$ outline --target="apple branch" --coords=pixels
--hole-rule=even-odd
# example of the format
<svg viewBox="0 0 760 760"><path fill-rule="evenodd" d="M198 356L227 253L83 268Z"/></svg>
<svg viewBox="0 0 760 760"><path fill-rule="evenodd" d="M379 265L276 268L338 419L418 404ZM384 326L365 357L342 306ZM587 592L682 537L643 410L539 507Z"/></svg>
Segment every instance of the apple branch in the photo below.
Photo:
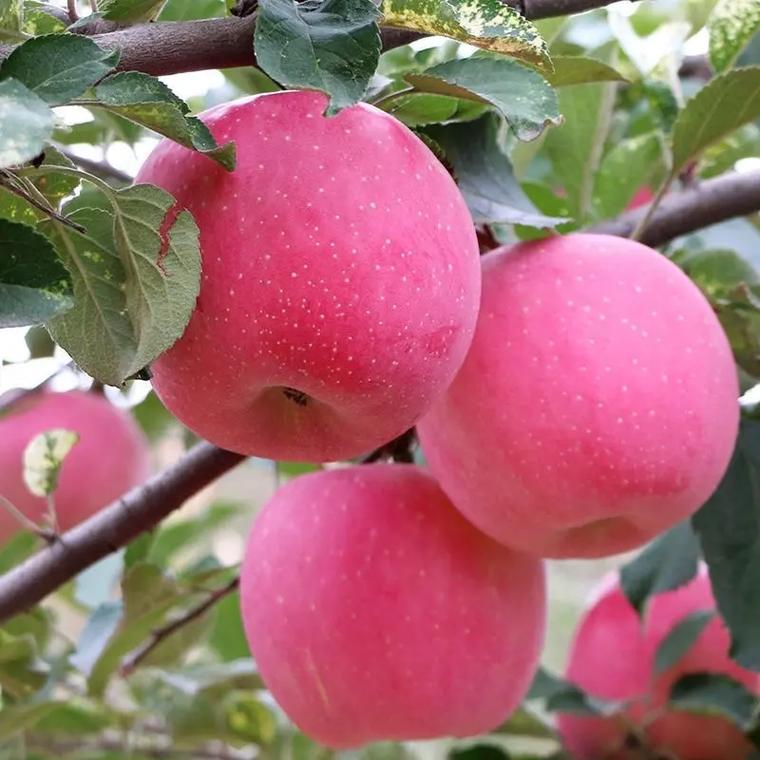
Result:
<svg viewBox="0 0 760 760"><path fill-rule="evenodd" d="M651 246L660 246L680 236L732 218L751 214L760 210L760 170L728 173L713 179L703 181L679 192L672 192L664 196L638 237L641 242ZM648 214L648 205L622 215L615 219L603 222L593 227L590 231L625 237L629 237Z"/></svg>
<svg viewBox="0 0 760 760"><path fill-rule="evenodd" d="M76 527L60 536L58 540L29 558L0 578L0 622L31 607L83 570L152 528L197 492L240 463L246 457L216 447L206 442L197 445L183 456L178 462L151 478Z"/></svg>

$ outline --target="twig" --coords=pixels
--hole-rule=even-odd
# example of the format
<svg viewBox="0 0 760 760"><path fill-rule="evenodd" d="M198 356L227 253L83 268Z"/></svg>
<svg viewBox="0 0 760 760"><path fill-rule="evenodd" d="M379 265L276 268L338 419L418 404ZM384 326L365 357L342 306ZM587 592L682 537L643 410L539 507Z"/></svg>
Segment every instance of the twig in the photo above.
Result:
<svg viewBox="0 0 760 760"><path fill-rule="evenodd" d="M51 206L34 197L28 188L24 187L15 177L11 178L8 174L0 173L0 185L10 192L20 197L32 206L49 217L82 233L86 232L85 228L77 223L60 214Z"/></svg>
<svg viewBox="0 0 760 760"><path fill-rule="evenodd" d="M712 179L706 180L691 188L667 194L649 220L639 241L651 246L660 246L680 236L732 218L751 214L760 210L760 169L746 172L731 172ZM648 214L649 204L612 220L606 221L592 227L590 231L625 237L629 237L636 227Z"/></svg>
<svg viewBox="0 0 760 760"><path fill-rule="evenodd" d="M60 586L94 563L123 546L139 535L151 529L198 491L243 461L245 456L220 449L204 442L197 445L172 466L154 476L73 529L63 534L60 540L42 550L0 577L0 622L32 607Z"/></svg>
<svg viewBox="0 0 760 760"><path fill-rule="evenodd" d="M176 619L153 631L149 640L143 645L126 656L121 663L120 670L121 677L127 677L165 640L182 628L202 616L216 604L238 588L240 580L237 574L233 579L223 586L209 594L203 602Z"/></svg>
<svg viewBox="0 0 760 760"><path fill-rule="evenodd" d="M74 23L79 20L79 17L77 9L77 4L76 0L67 0L68 15L71 23Z"/></svg>
<svg viewBox="0 0 760 760"><path fill-rule="evenodd" d="M630 238L639 242L645 233L650 221L656 212L667 192L669 191L674 179L673 175L670 173L660 186L652 201L646 205L644 214L638 222L632 232Z"/></svg>
<svg viewBox="0 0 760 760"><path fill-rule="evenodd" d="M89 0L92 13L97 13L98 9L98 5L97 0Z"/></svg>
<svg viewBox="0 0 760 760"><path fill-rule="evenodd" d="M83 157L73 152L64 149L59 145L54 146L68 159L88 172L105 179L111 179L123 184L131 184L133 177L129 174L118 169L105 161L101 162L91 159Z"/></svg>

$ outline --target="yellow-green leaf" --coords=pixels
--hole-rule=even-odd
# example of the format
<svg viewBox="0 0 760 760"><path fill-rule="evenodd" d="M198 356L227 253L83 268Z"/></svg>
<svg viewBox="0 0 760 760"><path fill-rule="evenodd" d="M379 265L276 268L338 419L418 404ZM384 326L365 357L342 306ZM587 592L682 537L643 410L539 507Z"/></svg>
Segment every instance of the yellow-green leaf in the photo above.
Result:
<svg viewBox="0 0 760 760"><path fill-rule="evenodd" d="M79 433L69 430L56 428L44 432L34 437L25 448L23 459L23 475L24 481L29 491L36 496L45 497L54 492L57 486L60 469L66 457L79 439Z"/></svg>

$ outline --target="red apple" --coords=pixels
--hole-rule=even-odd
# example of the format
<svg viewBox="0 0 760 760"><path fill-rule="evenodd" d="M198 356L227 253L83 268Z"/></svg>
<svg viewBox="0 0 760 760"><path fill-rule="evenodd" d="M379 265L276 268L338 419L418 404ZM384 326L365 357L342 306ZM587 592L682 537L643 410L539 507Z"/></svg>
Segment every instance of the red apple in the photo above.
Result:
<svg viewBox="0 0 760 760"><path fill-rule="evenodd" d="M650 203L655 197L650 187L646 186L641 186L634 194L626 208L626 210L634 210Z"/></svg>
<svg viewBox="0 0 760 760"><path fill-rule="evenodd" d="M200 228L204 275L197 307L181 340L153 364L153 385L170 410L200 436L230 450L278 459L323 461L353 457L409 429L448 384L464 358L476 321L480 287L478 244L469 213L453 180L425 145L396 119L370 106L356 105L329 119L322 115L328 102L323 94L303 91L260 95L213 108L201 115L219 142L236 141L238 161L234 174L167 139L156 148L137 178L164 187L192 212Z"/></svg>
<svg viewBox="0 0 760 760"><path fill-rule="evenodd" d="M130 415L114 406L98 394L72 391L64 393L40 392L25 397L0 414L0 494L33 521L41 523L47 508L45 500L30 493L23 481L23 455L27 445L35 436L47 430L61 428L77 432L80 438L63 462L54 499L60 528L66 530L84 520L143 480L149 471L147 442ZM5 509L0 506L0 545L23 528L21 524Z"/></svg>
<svg viewBox="0 0 760 760"><path fill-rule="evenodd" d="M597 557L634 548L693 513L717 486L729 462L738 426L738 383L731 350L710 305L688 277L658 252L624 238L577 233L498 249L483 257L483 291L481 311L472 347L456 379L417 427L431 469L456 506L490 536L521 550L551 557Z"/></svg>
<svg viewBox="0 0 760 760"><path fill-rule="evenodd" d="M700 672L724 674L738 680L754 692L758 692L759 676L740 667L728 658L729 636L722 621L717 617L710 622L693 645L677 663L659 676L654 676L653 663L659 645L673 627L691 613L701 610L714 610L715 606L706 570L701 570L699 576L682 588L653 597L642 621L621 591L616 574L602 585L576 632L566 676L593 696L604 699L633 700L633 704L621 714L605 718L565 714L559 715L558 726L566 747L576 760L627 760L638 755L622 751L627 733L637 735L654 754L646 755L684 760L744 760L751 746L736 726L723 718L664 709L672 684L685 674Z"/></svg>
<svg viewBox="0 0 760 760"><path fill-rule="evenodd" d="M317 472L292 481L278 491L257 519L249 539L241 575L242 614L251 651L273 696L296 724L315 739L332 747L349 747L380 739L409 740L447 735L466 736L494 729L521 702L535 670L545 627L545 591L541 561L510 551L474 529L452 506L434 480L414 466L377 464Z"/></svg>

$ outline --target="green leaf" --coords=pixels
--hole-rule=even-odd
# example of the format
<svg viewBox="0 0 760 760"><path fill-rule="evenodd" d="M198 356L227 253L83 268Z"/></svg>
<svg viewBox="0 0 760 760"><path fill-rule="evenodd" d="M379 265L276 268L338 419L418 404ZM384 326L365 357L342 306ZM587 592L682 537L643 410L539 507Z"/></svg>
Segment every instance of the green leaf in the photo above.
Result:
<svg viewBox="0 0 760 760"><path fill-rule="evenodd" d="M571 212L579 223L588 218L592 210L594 178L601 161L603 149L609 131L615 96L615 83L591 83L561 90L558 95L559 109L565 121L559 128L548 131L545 146L557 178L564 188Z"/></svg>
<svg viewBox="0 0 760 760"><path fill-rule="evenodd" d="M60 702L46 701L44 702L30 702L4 707L0 713L0 740L4 740L33 726L58 706Z"/></svg>
<svg viewBox="0 0 760 760"><path fill-rule="evenodd" d="M455 116L461 101L457 98L442 95L415 93L392 98L387 104L379 104L381 108L412 128L433 124L447 122Z"/></svg>
<svg viewBox="0 0 760 760"><path fill-rule="evenodd" d="M664 144L662 135L656 132L649 132L642 135L618 141L604 157L595 178L593 199L595 212L600 218L610 218L616 216L626 208L639 188L652 184L655 175L663 175L666 169L663 153Z"/></svg>
<svg viewBox="0 0 760 760"><path fill-rule="evenodd" d="M721 716L731 721L744 731L752 725L756 704L756 698L743 684L728 676L714 673L693 673L684 676L674 683L671 689L669 700L670 705L680 710Z"/></svg>
<svg viewBox="0 0 760 760"><path fill-rule="evenodd" d="M56 253L50 240L26 225L16 223L0 218L0 248L3 252L0 262L0 328L28 325L44 322L57 314L64 312L73 305L71 279Z"/></svg>
<svg viewBox="0 0 760 760"><path fill-rule="evenodd" d="M255 695L247 692L233 691L225 696L222 706L226 718L228 730L241 740L258 744L268 744L274 739L277 731L277 722L271 708L262 703Z"/></svg>
<svg viewBox="0 0 760 760"><path fill-rule="evenodd" d="M393 26L433 35L446 36L485 49L538 63L549 62L548 48L535 26L524 18L515 10L499 0L382 0L383 26Z"/></svg>
<svg viewBox="0 0 760 760"><path fill-rule="evenodd" d="M67 704L61 703L55 705L40 718L34 726L35 732L62 734L84 735L99 732L108 728L117 719L117 715L111 715L105 710L89 702L82 701L78 703L71 702Z"/></svg>
<svg viewBox="0 0 760 760"><path fill-rule="evenodd" d="M538 699L545 699L545 709L550 712L567 712L585 715L598 715L609 716L622 710L625 702L599 699L588 694L574 684L550 673L540 666L535 675L533 682L525 700Z"/></svg>
<svg viewBox="0 0 760 760"><path fill-rule="evenodd" d="M166 408L157 395L151 391L144 400L132 408L132 413L141 429L151 441L159 440L172 425L176 424L176 420Z"/></svg>
<svg viewBox="0 0 760 760"><path fill-rule="evenodd" d="M16 79L8 78L0 82L0 169L25 163L39 155L53 132L54 116L48 105Z"/></svg>
<svg viewBox="0 0 760 760"><path fill-rule="evenodd" d="M149 21L154 20L167 0L101 0L97 9L102 13L102 17L107 20L132 23L140 21Z"/></svg>
<svg viewBox="0 0 760 760"><path fill-rule="evenodd" d="M235 166L235 147L233 143L218 146L210 131L200 119L188 115L188 106L157 78L138 72L120 72L105 79L94 89L99 106L167 137L186 147L207 155L231 172Z"/></svg>
<svg viewBox="0 0 760 760"><path fill-rule="evenodd" d="M718 609L730 632L732 639L731 654L743 667L760 671L760 608L756 601L756 590L760 582L760 421L745 418L741 424L739 436L732 460L722 481L711 497L692 519L693 524L701 543Z"/></svg>
<svg viewBox="0 0 760 760"><path fill-rule="evenodd" d="M626 82L626 78L617 70L602 61L581 56L552 56L552 62L555 70L543 72L546 79L552 87L562 87L595 82L613 81Z"/></svg>
<svg viewBox="0 0 760 760"><path fill-rule="evenodd" d="M209 636L209 646L216 651L221 659L226 662L248 657L249 649L243 628L240 607L240 597L238 592L224 597L216 606L216 615L213 627Z"/></svg>
<svg viewBox="0 0 760 760"><path fill-rule="evenodd" d="M74 281L75 305L69 312L50 321L47 326L56 342L67 350L86 372L105 383L120 385L171 346L182 334L193 310L200 285L200 256L197 227L187 210L174 216L174 199L166 192L150 185L137 185L113 192L113 215L95 209L81 209L69 215L87 228L87 235L58 226L55 236L59 251ZM166 230L166 218L173 220Z"/></svg>
<svg viewBox="0 0 760 760"><path fill-rule="evenodd" d="M123 612L123 604L119 601L109 601L101 604L93 611L80 635L75 652L71 655L70 660L72 665L87 676L91 673L94 666L120 622Z"/></svg>
<svg viewBox="0 0 760 760"><path fill-rule="evenodd" d="M442 147L448 160L452 164L458 185L469 207L474 220L477 224L516 223L538 227L553 227L568 220L541 215L524 194L514 176L509 160L504 152L499 118L492 112L472 123L429 128L426 133Z"/></svg>
<svg viewBox="0 0 760 760"><path fill-rule="evenodd" d="M554 728L533 709L529 706L523 704L501 725L491 733L521 737L528 737L540 739L554 739L556 735Z"/></svg>
<svg viewBox="0 0 760 760"><path fill-rule="evenodd" d="M532 69L509 59L493 57L473 57L466 59L456 60L437 65L420 74L408 74L405 79L420 91L465 98L496 106L513 129L518 139L528 141L538 138L547 126L560 124L562 120L557 107L557 99L553 90L542 76Z"/></svg>
<svg viewBox="0 0 760 760"><path fill-rule="evenodd" d="M23 562L37 547L38 538L32 533L24 531L18 533L7 541L0 544L0 573L4 573Z"/></svg>
<svg viewBox="0 0 760 760"><path fill-rule="evenodd" d="M654 669L655 673L659 675L673 667L692 647L706 627L715 617L714 612L709 610L700 610L691 613L675 624L665 637L660 643L655 654Z"/></svg>
<svg viewBox="0 0 760 760"><path fill-rule="evenodd" d="M52 34L31 39L14 49L0 66L0 80L14 78L50 105L61 105L83 94L87 88L93 85L115 67L119 59L119 51L105 51L87 37L70 34Z"/></svg>
<svg viewBox="0 0 760 760"><path fill-rule="evenodd" d="M698 570L699 554L699 543L688 521L681 523L657 538L620 570L620 579L623 592L636 611L641 615L647 601L651 596L680 587L694 578Z"/></svg>
<svg viewBox="0 0 760 760"><path fill-rule="evenodd" d="M255 48L258 65L274 80L289 88L317 89L329 94L330 102L327 112L330 116L362 99L378 63L381 45L377 20L380 14L372 0L310 0L297 4L292 0L260 0L255 31Z"/></svg>
<svg viewBox="0 0 760 760"><path fill-rule="evenodd" d="M717 72L721 72L730 67L760 29L760 0L719 0L708 20L709 44L709 54L711 62Z"/></svg>
<svg viewBox="0 0 760 760"><path fill-rule="evenodd" d="M453 749L449 751L448 756L449 760L509 760L510 756L504 749L495 745L479 743L469 747L461 749Z"/></svg>
<svg viewBox="0 0 760 760"><path fill-rule="evenodd" d="M24 30L24 5L23 0L4 0L0 6L0 39L4 38L4 32L11 33L7 36L10 41L17 41L20 33Z"/></svg>
<svg viewBox="0 0 760 760"><path fill-rule="evenodd" d="M226 7L224 0L193 0L193 2L187 2L187 0L168 0L162 9L158 21L180 21L206 19L225 15Z"/></svg>
<svg viewBox="0 0 760 760"><path fill-rule="evenodd" d="M691 160L698 158L705 149L738 128L760 117L760 67L747 67L733 70L715 77L688 101L676 119L673 129L673 174L677 173Z"/></svg>
<svg viewBox="0 0 760 760"><path fill-rule="evenodd" d="M33 437L25 447L23 455L23 479L28 490L35 496L45 497L51 494L56 490L61 466L69 453L79 440L79 433L64 429L50 429Z"/></svg>

